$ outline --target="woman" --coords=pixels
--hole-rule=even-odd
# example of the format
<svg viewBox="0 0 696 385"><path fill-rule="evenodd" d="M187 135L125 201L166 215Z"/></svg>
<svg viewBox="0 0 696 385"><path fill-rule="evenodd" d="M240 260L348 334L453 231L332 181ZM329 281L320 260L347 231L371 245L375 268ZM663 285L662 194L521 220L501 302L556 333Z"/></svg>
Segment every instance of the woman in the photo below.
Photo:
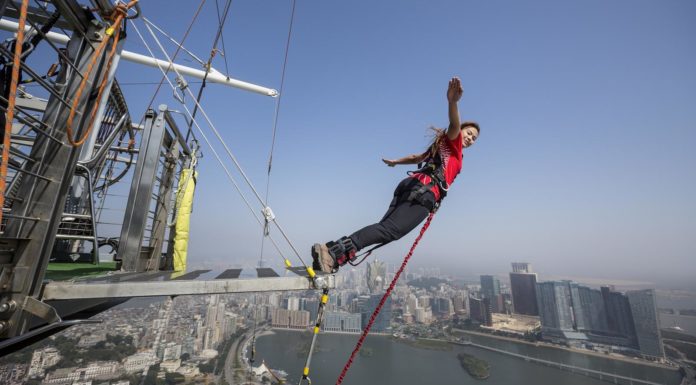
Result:
<svg viewBox="0 0 696 385"><path fill-rule="evenodd" d="M456 77L450 80L447 92L449 123L448 130L436 129L437 134L431 146L423 154L414 154L396 160L382 159L384 163L391 167L400 164L414 164L425 163L425 166L414 172L409 172L409 176L400 182L395 191L393 199L384 217L377 223L365 227L348 236L323 244L314 244L312 248L313 267L326 273L336 272L339 267L354 260L358 251L368 246L376 244L382 245L401 238L421 223L439 204L446 194L449 187L460 171L462 166L463 149L473 145L481 130L476 122L460 122L457 104L463 93L460 80Z"/></svg>

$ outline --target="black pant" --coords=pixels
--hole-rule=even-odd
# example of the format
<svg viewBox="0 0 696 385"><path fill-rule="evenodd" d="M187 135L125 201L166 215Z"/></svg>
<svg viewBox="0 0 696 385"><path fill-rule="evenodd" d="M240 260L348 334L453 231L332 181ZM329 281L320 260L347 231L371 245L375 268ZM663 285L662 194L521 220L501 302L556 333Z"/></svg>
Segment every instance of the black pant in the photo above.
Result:
<svg viewBox="0 0 696 385"><path fill-rule="evenodd" d="M408 177L401 181L395 190L393 198L389 207L383 218L377 223L365 227L353 233L350 237L358 251L361 249L374 244L388 243L399 239L411 231L426 218L435 205L435 200L434 195L431 191L427 191L419 197L413 197L411 193L423 185L416 178Z"/></svg>

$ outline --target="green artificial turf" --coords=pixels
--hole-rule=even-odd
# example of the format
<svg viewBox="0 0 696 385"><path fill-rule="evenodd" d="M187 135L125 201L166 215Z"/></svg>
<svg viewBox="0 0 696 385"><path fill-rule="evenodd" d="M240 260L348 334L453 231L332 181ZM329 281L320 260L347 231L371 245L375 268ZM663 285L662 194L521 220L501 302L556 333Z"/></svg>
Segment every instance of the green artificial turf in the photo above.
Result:
<svg viewBox="0 0 696 385"><path fill-rule="evenodd" d="M97 265L90 263L49 263L45 276L45 279L54 280L66 280L81 277L102 275L108 272L116 270L116 262L101 262Z"/></svg>

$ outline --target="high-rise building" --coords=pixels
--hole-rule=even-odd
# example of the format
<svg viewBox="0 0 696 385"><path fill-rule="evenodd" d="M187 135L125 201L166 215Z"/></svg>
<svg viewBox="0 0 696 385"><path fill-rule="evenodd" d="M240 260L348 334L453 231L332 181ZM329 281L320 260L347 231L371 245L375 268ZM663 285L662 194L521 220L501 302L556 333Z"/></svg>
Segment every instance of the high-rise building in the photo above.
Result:
<svg viewBox="0 0 696 385"><path fill-rule="evenodd" d="M488 298L491 304L492 311L497 313L504 311L503 304L500 287L500 282L498 278L490 275L480 275L481 290L482 298Z"/></svg>
<svg viewBox="0 0 696 385"><path fill-rule="evenodd" d="M512 265L513 273L524 273L531 274L532 272L531 264L530 263L522 262L513 262Z"/></svg>
<svg viewBox="0 0 696 385"><path fill-rule="evenodd" d="M589 327L589 321L586 316L584 308L582 307L579 289L580 286L574 282L568 282L568 286L571 300L570 307L571 307L573 328L575 330L587 330Z"/></svg>
<svg viewBox="0 0 696 385"><path fill-rule="evenodd" d="M625 338L628 346L637 347L635 328L630 306L628 299L624 294L615 291L610 287L602 287L601 292L607 314L607 321L608 331L613 334Z"/></svg>
<svg viewBox="0 0 696 385"><path fill-rule="evenodd" d="M537 282L537 297L539 313L542 327L542 334L546 334L552 336L563 336L563 332L571 332L574 330L571 293L569 282L564 281Z"/></svg>
<svg viewBox="0 0 696 385"><path fill-rule="evenodd" d="M365 328L372 314L381 300L382 296L381 294L375 294L367 296L368 295L358 296L358 308L362 318L361 325L361 329ZM391 319L392 315L391 304L392 304L391 297L388 296L380 313L375 320L372 329L376 332L386 332L391 326Z"/></svg>
<svg viewBox="0 0 696 385"><path fill-rule="evenodd" d="M452 297L452 299L453 311L458 314L462 314L466 313L467 305L467 293L465 292L460 292L456 294Z"/></svg>
<svg viewBox="0 0 696 385"><path fill-rule="evenodd" d="M437 314L440 317L450 317L454 312L452 301L450 298L444 297L434 297L432 303L433 301L433 312Z"/></svg>
<svg viewBox="0 0 696 385"><path fill-rule="evenodd" d="M644 290L630 291L625 294L616 291L611 287L603 287L599 290L586 287L570 281L537 282L537 299L543 337L553 339L586 339L597 343L620 346L638 350L646 357L656 359L664 359L664 349L661 340L654 290Z"/></svg>
<svg viewBox="0 0 696 385"><path fill-rule="evenodd" d="M310 320L315 321L317 316L319 305L319 300L315 298L303 298L300 302L300 310L304 310L310 312Z"/></svg>
<svg viewBox="0 0 696 385"><path fill-rule="evenodd" d="M378 260L374 260L374 261L368 264L366 272L367 276L366 278L369 291L374 294L379 293L383 291L386 277L386 266L384 262Z"/></svg>
<svg viewBox="0 0 696 385"><path fill-rule="evenodd" d="M659 359L664 358L664 349L661 338L654 290L649 289L645 290L629 291L626 294L630 307L634 323L639 350L643 355Z"/></svg>
<svg viewBox="0 0 696 385"><path fill-rule="evenodd" d="M301 310L291 310L275 308L272 313L272 318L271 325L274 327L301 329L305 328L310 325L309 312Z"/></svg>
<svg viewBox="0 0 696 385"><path fill-rule="evenodd" d="M356 313L336 312L329 311L326 314L324 323L322 325L322 329L326 331L359 333L362 331L361 326L361 315Z"/></svg>
<svg viewBox="0 0 696 385"><path fill-rule="evenodd" d="M527 263L517 262L512 263L513 272L510 273L510 279L513 308L515 313L526 315L535 316L539 315L536 293L536 288L537 278L536 274L531 272L531 265Z"/></svg>
<svg viewBox="0 0 696 385"><path fill-rule="evenodd" d="M487 297L481 298L469 297L470 314L470 318L474 321L487 326L492 326L492 311L490 301Z"/></svg>
<svg viewBox="0 0 696 385"><path fill-rule="evenodd" d="M499 279L491 275L481 275L480 278L481 290L481 294L486 297L491 299L495 297L500 294L500 284Z"/></svg>
<svg viewBox="0 0 696 385"><path fill-rule="evenodd" d="M584 320L582 324L584 328L577 327L581 331L598 334L600 335L608 333L607 317L603 299L600 290L590 288L582 286L578 286L579 301L580 301L579 305L582 309Z"/></svg>

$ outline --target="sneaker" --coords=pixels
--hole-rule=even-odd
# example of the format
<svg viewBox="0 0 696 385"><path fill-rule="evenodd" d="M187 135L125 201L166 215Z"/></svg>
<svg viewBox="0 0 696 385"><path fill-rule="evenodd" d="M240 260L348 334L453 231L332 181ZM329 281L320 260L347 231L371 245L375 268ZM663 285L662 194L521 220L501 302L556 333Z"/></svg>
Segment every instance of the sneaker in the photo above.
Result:
<svg viewBox="0 0 696 385"><path fill-rule="evenodd" d="M312 246L313 268L320 271L328 274L336 272L335 265L335 260L331 255L326 245L317 243Z"/></svg>

